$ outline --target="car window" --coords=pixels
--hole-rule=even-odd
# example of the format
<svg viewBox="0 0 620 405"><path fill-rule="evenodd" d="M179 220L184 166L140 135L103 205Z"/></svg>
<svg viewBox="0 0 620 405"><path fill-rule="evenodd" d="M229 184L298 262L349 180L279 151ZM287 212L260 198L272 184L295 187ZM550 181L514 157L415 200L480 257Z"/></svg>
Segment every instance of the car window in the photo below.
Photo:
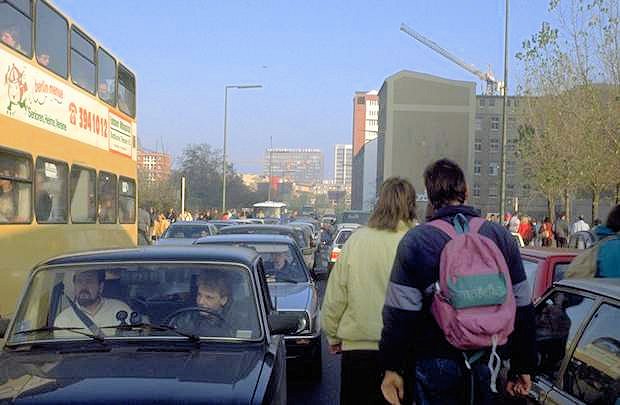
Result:
<svg viewBox="0 0 620 405"><path fill-rule="evenodd" d="M339 245L343 245L348 239L352 233L352 231L341 231L337 236L336 241L335 239L335 244Z"/></svg>
<svg viewBox="0 0 620 405"><path fill-rule="evenodd" d="M172 331L154 328L142 330L119 330L117 326L148 322L152 324L172 326L184 332L206 337L221 338L256 339L262 336L250 273L246 268L233 264L189 264L159 263L133 264L123 265L58 266L52 269L44 269L36 273L18 310L14 327L7 341L14 344L44 339L83 339L85 336L69 331L45 331L29 333L25 331L49 327L67 327L89 332L87 325L82 321L78 312L88 315L106 337L121 337L179 336Z"/></svg>
<svg viewBox="0 0 620 405"><path fill-rule="evenodd" d="M203 237L211 235L210 227L207 225L186 225L172 224L167 230L163 236L164 239L171 238L197 239Z"/></svg>
<svg viewBox="0 0 620 405"><path fill-rule="evenodd" d="M556 291L536 307L536 334L539 363L538 371L551 381L555 381L566 352L570 346L582 322L591 310L593 301L592 299L575 294L561 291Z"/></svg>
<svg viewBox="0 0 620 405"><path fill-rule="evenodd" d="M522 261L526 275L528 283L534 291L536 283L535 285L537 275L539 268L539 263L528 259L523 259Z"/></svg>
<svg viewBox="0 0 620 405"><path fill-rule="evenodd" d="M553 281L555 282L559 281L563 279L570 263L557 263L554 268L554 272Z"/></svg>
<svg viewBox="0 0 620 405"><path fill-rule="evenodd" d="M308 278L303 266L295 252L291 246L287 244L265 243L259 243L255 244L249 243L240 243L239 246L247 247L252 249L259 253L262 259L265 272L268 282L279 282L298 283L307 282Z"/></svg>
<svg viewBox="0 0 620 405"><path fill-rule="evenodd" d="M564 377L564 391L586 403L597 404L618 404L620 400L620 329L617 324L620 319L620 308L607 304L602 304L586 328L573 354Z"/></svg>

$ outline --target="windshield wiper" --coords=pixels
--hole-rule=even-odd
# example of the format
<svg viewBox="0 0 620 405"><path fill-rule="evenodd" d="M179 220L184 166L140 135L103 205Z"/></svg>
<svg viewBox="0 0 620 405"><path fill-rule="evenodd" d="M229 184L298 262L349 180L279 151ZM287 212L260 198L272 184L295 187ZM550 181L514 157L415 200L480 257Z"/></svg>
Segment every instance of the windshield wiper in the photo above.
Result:
<svg viewBox="0 0 620 405"><path fill-rule="evenodd" d="M183 332L172 326L166 325L159 325L148 323L141 322L135 324L113 325L100 327L100 329L112 328L123 331L128 331L136 329L151 329L161 331L170 331L174 333L179 336L187 337L191 342L200 342L200 336L193 334Z"/></svg>
<svg viewBox="0 0 620 405"><path fill-rule="evenodd" d="M93 339L99 342L103 342L104 338L101 336L82 331L83 327L61 327L50 326L16 332L14 335L25 335L32 334L40 332L68 331L70 331Z"/></svg>

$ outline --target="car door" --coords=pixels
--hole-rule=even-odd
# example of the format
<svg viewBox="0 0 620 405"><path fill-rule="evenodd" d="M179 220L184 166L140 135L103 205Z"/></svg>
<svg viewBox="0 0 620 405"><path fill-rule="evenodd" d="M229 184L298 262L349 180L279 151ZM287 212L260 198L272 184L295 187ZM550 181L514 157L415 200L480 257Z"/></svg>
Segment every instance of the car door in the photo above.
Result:
<svg viewBox="0 0 620 405"><path fill-rule="evenodd" d="M536 307L535 315L536 323L536 336L538 356L538 373L534 376L532 389L527 403L533 404L554 403L546 401L551 399L550 393L555 391L561 381L560 377L572 352L576 339L581 333L585 321L591 316L595 301L592 296L582 294L578 292L555 288L542 299Z"/></svg>
<svg viewBox="0 0 620 405"><path fill-rule="evenodd" d="M620 404L620 329L617 324L620 319L620 308L617 302L606 301L602 303L596 310L578 341L565 369L560 383L549 392L547 404L563 403L610 404Z"/></svg>

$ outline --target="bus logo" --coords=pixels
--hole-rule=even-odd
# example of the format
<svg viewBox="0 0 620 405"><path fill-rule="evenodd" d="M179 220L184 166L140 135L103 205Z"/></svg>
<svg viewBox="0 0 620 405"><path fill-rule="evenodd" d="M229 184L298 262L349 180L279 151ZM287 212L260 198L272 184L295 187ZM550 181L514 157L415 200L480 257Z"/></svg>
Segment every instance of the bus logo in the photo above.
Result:
<svg viewBox="0 0 620 405"><path fill-rule="evenodd" d="M24 71L20 71L14 64L10 67L9 67L5 76L5 83L7 86L8 92L9 104L7 107L7 112L12 115L14 112L13 107L14 105L25 109L26 107L24 98L24 94L28 89L23 77Z"/></svg>

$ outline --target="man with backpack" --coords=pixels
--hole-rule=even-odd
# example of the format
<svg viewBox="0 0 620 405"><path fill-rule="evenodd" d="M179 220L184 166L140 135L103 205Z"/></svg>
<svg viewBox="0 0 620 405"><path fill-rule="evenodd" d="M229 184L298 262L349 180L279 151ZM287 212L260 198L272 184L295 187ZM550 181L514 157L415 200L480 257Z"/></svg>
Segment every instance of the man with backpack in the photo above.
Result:
<svg viewBox="0 0 620 405"><path fill-rule="evenodd" d="M467 187L463 172L457 164L442 158L425 169L424 179L429 201L435 211L429 222L409 231L400 243L392 270L383 311L383 326L380 348L385 374L381 388L386 400L392 404L400 404L404 396L404 382L402 376L415 373L414 394L415 404L492 404L498 401L497 379L501 360L512 359L506 391L513 396L526 396L531 387L531 377L536 367L535 336L535 320L530 288L527 281L517 244L511 234L499 224L484 221L475 208L466 205Z"/></svg>

